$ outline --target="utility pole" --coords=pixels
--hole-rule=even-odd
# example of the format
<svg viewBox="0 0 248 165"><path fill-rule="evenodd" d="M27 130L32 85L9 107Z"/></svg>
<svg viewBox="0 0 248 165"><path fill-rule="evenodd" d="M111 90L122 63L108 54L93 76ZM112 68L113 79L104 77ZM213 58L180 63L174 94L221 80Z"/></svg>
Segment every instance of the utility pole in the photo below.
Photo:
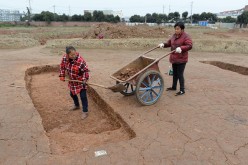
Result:
<svg viewBox="0 0 248 165"><path fill-rule="evenodd" d="M55 17L55 7L57 6L53 5L54 11L54 22L56 20Z"/></svg>
<svg viewBox="0 0 248 165"><path fill-rule="evenodd" d="M191 26L192 24L192 15L193 5L193 1L191 1Z"/></svg>
<svg viewBox="0 0 248 165"><path fill-rule="evenodd" d="M32 9L31 8L31 4L30 0L29 1L29 11L31 16Z"/></svg>
<svg viewBox="0 0 248 165"><path fill-rule="evenodd" d="M171 11L170 5L169 4L169 14Z"/></svg>
<svg viewBox="0 0 248 165"><path fill-rule="evenodd" d="M71 11L70 6L69 4L69 9L68 20L70 20Z"/></svg>
<svg viewBox="0 0 248 165"><path fill-rule="evenodd" d="M163 15L164 13L164 4L163 6Z"/></svg>

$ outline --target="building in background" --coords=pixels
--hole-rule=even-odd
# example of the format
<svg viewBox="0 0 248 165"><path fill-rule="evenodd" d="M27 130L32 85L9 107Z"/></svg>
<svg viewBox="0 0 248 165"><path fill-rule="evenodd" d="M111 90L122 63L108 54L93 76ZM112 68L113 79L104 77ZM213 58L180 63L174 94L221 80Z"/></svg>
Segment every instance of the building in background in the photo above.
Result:
<svg viewBox="0 0 248 165"><path fill-rule="evenodd" d="M17 10L14 10L0 9L0 22L7 22L20 21L20 18L22 14L19 14L21 13Z"/></svg>
<svg viewBox="0 0 248 165"><path fill-rule="evenodd" d="M247 4L244 8L236 10L225 11L223 12L217 13L217 17L220 18L225 18L229 16L233 18L236 18L244 12L244 11L248 11L248 6Z"/></svg>
<svg viewBox="0 0 248 165"><path fill-rule="evenodd" d="M102 11L104 15L109 15L120 16L118 17L123 18L123 14L122 11L118 11L108 10L97 10L98 11ZM93 12L96 11L96 10L84 10L84 14L87 13L91 13L93 16Z"/></svg>

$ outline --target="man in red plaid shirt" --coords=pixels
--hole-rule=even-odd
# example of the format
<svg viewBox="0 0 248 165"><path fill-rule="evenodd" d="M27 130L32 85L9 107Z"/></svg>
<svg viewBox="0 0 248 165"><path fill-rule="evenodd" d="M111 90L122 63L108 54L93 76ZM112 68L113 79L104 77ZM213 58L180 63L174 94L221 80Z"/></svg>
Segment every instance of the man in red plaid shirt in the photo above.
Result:
<svg viewBox="0 0 248 165"><path fill-rule="evenodd" d="M70 46L66 47L66 53L63 57L60 66L60 74L59 76L61 81L65 81L65 74L67 73L69 77L70 80L77 80L82 81L82 83L69 81L68 86L70 90L70 95L72 98L74 102L74 107L70 110L75 110L80 109L79 102L77 95L78 94L80 94L81 102L82 102L83 110L81 118L84 119L89 116L88 115L88 103L86 91L86 83L89 78L89 72L88 67L85 61L76 50L73 46Z"/></svg>

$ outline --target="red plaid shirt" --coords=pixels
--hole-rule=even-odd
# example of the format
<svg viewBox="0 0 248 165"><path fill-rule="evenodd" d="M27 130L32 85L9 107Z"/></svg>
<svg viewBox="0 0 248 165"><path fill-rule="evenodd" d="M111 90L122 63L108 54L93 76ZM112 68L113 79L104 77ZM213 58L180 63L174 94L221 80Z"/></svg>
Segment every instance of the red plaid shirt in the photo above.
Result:
<svg viewBox="0 0 248 165"><path fill-rule="evenodd" d="M74 80L84 81L89 79L89 72L88 67L85 61L79 54L80 53L76 53L76 58L73 60L69 59L66 53L63 57L60 66L60 73L59 77L65 77L65 73L67 72L69 79ZM86 86L81 83L75 82L70 82L69 81L68 86L73 95L80 93L80 92L82 89L86 89Z"/></svg>

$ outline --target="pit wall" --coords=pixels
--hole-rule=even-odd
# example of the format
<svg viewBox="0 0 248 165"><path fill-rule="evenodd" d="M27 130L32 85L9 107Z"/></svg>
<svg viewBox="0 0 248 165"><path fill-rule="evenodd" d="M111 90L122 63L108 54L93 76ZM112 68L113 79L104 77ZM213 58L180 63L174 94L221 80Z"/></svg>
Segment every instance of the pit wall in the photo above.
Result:
<svg viewBox="0 0 248 165"><path fill-rule="evenodd" d="M115 122L119 127L123 127L128 134L129 134L129 138L131 139L137 136L136 135L136 134L130 127L122 118L118 113L114 112L113 108L101 98L101 97L94 89L89 86L88 87L88 91L91 95L93 100L96 104L103 106L102 111L108 115L112 121L116 121ZM59 70L59 65L46 65L44 66L38 66L27 69L25 73L26 88L28 91L29 95L31 95L31 90L32 75L33 75L50 72L58 72Z"/></svg>

